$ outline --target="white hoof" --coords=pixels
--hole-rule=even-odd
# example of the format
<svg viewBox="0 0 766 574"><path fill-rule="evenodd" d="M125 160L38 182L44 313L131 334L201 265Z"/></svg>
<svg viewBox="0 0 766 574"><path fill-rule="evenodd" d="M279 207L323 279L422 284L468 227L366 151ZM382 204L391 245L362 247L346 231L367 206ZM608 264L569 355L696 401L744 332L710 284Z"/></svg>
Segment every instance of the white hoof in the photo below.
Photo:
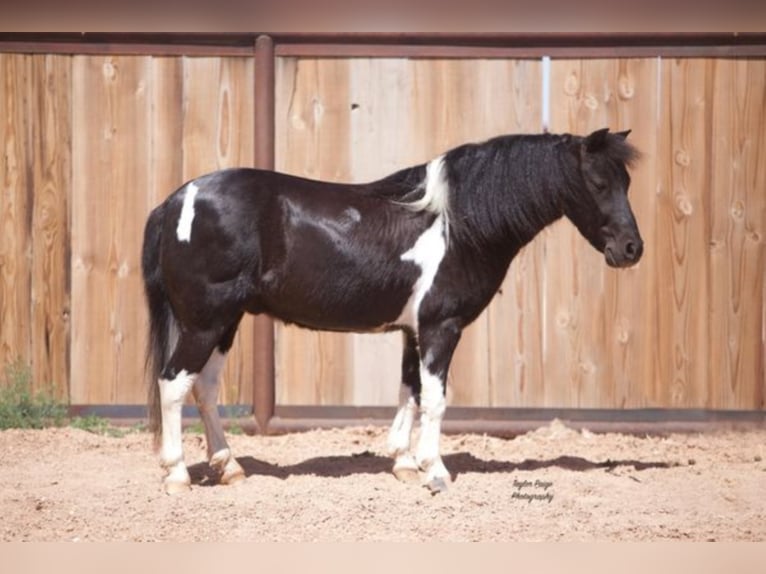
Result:
<svg viewBox="0 0 766 574"><path fill-rule="evenodd" d="M430 490L432 494L446 491L451 483L451 476L440 458L432 461L421 463L421 468L423 472L422 479L422 484Z"/></svg>
<svg viewBox="0 0 766 574"><path fill-rule="evenodd" d="M393 472L397 479L406 483L417 483L419 480L419 468L413 456L409 454L404 454L397 457L393 468Z"/></svg>
<svg viewBox="0 0 766 574"><path fill-rule="evenodd" d="M163 482L164 491L168 494L173 495L189 491L191 488L191 478L185 466L182 462L172 467L167 469L168 473Z"/></svg>

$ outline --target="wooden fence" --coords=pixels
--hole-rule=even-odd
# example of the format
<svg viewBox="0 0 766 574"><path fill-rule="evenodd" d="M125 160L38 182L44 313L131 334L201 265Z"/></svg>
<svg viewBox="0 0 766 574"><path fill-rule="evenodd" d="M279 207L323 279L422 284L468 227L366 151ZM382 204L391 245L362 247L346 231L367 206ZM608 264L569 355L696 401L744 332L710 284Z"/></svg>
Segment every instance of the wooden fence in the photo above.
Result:
<svg viewBox="0 0 766 574"><path fill-rule="evenodd" d="M584 133L597 128L632 129L631 139L645 154L634 174L630 195L646 244L644 259L634 269L611 270L566 220L553 225L517 256L498 297L462 338L450 375L450 403L458 406L763 410L766 391L766 284L764 280L766 216L766 60L763 56L678 58L652 55L578 58L576 49L548 60L533 54L435 54L418 59L415 45L404 57L388 44L384 57L297 46L277 52L274 83L276 168L295 174L340 181L364 181L430 158L459 143L511 132L539 132L546 121L551 131ZM188 178L225 166L254 164L256 73L252 55L183 54L177 46L164 55L79 53L67 48L54 55L38 47L0 52L0 183L0 365L20 358L31 366L36 385L53 384L59 396L77 405L137 405L144 401L143 360L146 321L139 267L142 226L150 209ZM345 335L311 332L275 325L276 405L394 405L398 395L401 343L397 335ZM243 323L224 373L223 403L253 404L253 322Z"/></svg>
<svg viewBox="0 0 766 574"><path fill-rule="evenodd" d="M568 221L559 222L520 253L494 303L463 336L450 374L452 404L467 406L588 407L597 408L652 407L732 409L764 408L764 227L766 220L766 65L763 59L636 59L563 59L550 62L550 130L583 133L604 126L633 130L630 137L646 155L633 176L631 199L648 248L640 265L628 270L610 270ZM543 61L539 60L284 59L279 62L277 81L277 162L279 169L312 177L359 181L379 177L401 166L426 161L460 142L506 133L541 130ZM277 326L278 404L392 404L396 402L400 344L398 335L375 336L310 333L291 327Z"/></svg>

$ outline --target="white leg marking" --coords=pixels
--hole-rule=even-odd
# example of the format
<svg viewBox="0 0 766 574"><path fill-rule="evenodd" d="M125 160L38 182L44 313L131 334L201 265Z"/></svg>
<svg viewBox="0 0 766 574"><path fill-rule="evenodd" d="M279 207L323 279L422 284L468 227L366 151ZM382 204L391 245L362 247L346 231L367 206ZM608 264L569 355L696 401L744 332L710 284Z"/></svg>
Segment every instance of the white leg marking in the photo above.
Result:
<svg viewBox="0 0 766 574"><path fill-rule="evenodd" d="M446 252L446 241L445 237L446 229L442 216L438 216L430 227L419 237L414 246L399 257L403 261L410 261L421 267L421 273L414 286L410 297L395 324L410 326L413 330L417 331L418 315L420 304L430 289Z"/></svg>
<svg viewBox="0 0 766 574"><path fill-rule="evenodd" d="M418 407L409 387L402 385L400 393L400 407L394 419L388 435L388 451L395 458L393 472L398 479L407 482L415 481L418 476L418 466L414 457L410 452L411 436Z"/></svg>
<svg viewBox="0 0 766 574"><path fill-rule="evenodd" d="M195 216L195 212L194 205L196 196L199 189L192 181L186 187L184 194L184 200L177 227L177 237L180 242L190 242L191 234L192 223Z"/></svg>
<svg viewBox="0 0 766 574"><path fill-rule="evenodd" d="M233 456L225 438L217 406L218 384L218 378L225 361L225 355L215 349L194 385L194 392L205 430L208 456L210 464L221 476L220 481L224 484L232 483L244 478L244 471Z"/></svg>
<svg viewBox="0 0 766 574"><path fill-rule="evenodd" d="M187 489L191 482L183 458L181 418L182 414L182 406L185 398L198 376L182 370L173 380L160 379L159 383L162 411L162 431L161 464L166 469L165 488L168 493L176 492Z"/></svg>
<svg viewBox="0 0 766 574"><path fill-rule="evenodd" d="M419 466L425 472L424 483L429 485L436 479L449 480L449 474L442 462L440 455L440 443L441 423L446 407L446 401L444 395L444 382L437 376L433 374L425 367L421 366L420 373L422 385L421 400L421 432L417 450L416 459Z"/></svg>
<svg viewBox="0 0 766 574"><path fill-rule="evenodd" d="M389 452L393 455L397 455L409 451L412 431L417 411L417 405L409 387L402 385L400 392L400 407L394 419L388 435L388 446Z"/></svg>

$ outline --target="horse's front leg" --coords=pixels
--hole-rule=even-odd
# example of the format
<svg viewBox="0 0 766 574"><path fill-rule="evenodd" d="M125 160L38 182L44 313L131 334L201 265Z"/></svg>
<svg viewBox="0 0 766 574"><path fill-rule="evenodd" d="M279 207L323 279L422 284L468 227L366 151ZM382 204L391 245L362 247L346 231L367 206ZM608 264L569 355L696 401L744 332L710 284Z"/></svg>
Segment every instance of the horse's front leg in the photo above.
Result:
<svg viewBox="0 0 766 574"><path fill-rule="evenodd" d="M417 481L419 469L415 459L410 450L411 438L412 431L420 400L421 387L420 376L420 357L415 336L411 331L404 331L404 346L402 362L402 384L400 394L400 406L395 417L388 435L388 451L395 459L393 471L397 478L405 482Z"/></svg>
<svg viewBox="0 0 766 574"><path fill-rule="evenodd" d="M450 363L461 334L461 328L457 320L448 320L428 326L419 329L421 396L421 432L416 452L416 461L423 474L423 483L434 493L446 490L451 477L442 461L440 451L441 424L446 408L446 381Z"/></svg>

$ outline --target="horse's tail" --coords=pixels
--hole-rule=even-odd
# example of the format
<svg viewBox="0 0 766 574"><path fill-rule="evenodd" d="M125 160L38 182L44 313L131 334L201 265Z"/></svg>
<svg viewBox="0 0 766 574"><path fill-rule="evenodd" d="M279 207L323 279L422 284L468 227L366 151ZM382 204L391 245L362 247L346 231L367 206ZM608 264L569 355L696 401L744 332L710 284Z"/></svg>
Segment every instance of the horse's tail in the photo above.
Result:
<svg viewBox="0 0 766 574"><path fill-rule="evenodd" d="M159 379L171 352L172 333L177 331L176 321L169 302L162 277L160 262L160 250L162 234L162 226L165 203L152 211L145 226L142 253L142 273L149 314L149 329L146 353L146 370L148 381L148 404L149 428L154 436L155 446L158 446L162 430L161 417L161 404L159 386Z"/></svg>

